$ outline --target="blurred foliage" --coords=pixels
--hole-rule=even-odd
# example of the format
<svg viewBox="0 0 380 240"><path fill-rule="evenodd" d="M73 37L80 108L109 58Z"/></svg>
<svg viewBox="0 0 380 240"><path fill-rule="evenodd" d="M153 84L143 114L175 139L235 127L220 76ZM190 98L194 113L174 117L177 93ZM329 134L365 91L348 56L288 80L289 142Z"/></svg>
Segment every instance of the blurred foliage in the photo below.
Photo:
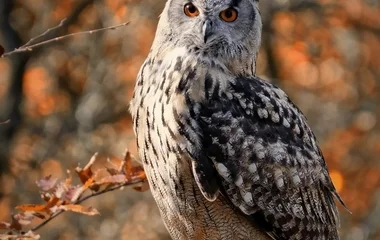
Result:
<svg viewBox="0 0 380 240"><path fill-rule="evenodd" d="M66 168L73 169L79 163L83 165L94 152L100 152L99 158L121 156L127 146L134 154L136 150L128 107L138 70L148 52L153 39L158 18L165 0L66 0L0 0L0 42L8 52L48 29L57 26L62 19L68 18L63 27L49 33L49 38L69 33L109 26L131 21L130 25L119 29L83 36L41 47L30 53L18 54L0 61L0 221L8 218L12 208L20 203L37 202L39 198L35 181L50 174L64 180ZM341 208L341 229L342 239L380 239L380 127L379 123L380 111L380 5L379 0L261 0L260 5L264 23L262 48L259 57L258 74L267 78L283 88L306 115L319 140L336 187L351 211L351 215ZM40 232L43 239L169 239L150 193L136 193L129 190L104 195L102 200L92 199L87 203L100 211L101 217L88 217L66 214L53 221Z"/></svg>

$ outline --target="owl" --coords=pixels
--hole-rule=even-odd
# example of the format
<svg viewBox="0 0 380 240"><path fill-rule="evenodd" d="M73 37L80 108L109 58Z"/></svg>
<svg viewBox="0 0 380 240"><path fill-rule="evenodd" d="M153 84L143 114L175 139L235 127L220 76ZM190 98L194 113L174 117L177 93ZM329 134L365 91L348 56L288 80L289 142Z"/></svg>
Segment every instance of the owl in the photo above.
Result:
<svg viewBox="0 0 380 240"><path fill-rule="evenodd" d="M262 23L257 0L168 0L160 17L154 41L148 56L140 69L130 107L139 156L142 160L152 193L165 225L173 239L217 240L222 239L339 239L338 232L339 218L334 198L343 203L332 183L327 167L314 135L307 123L305 116L281 89L256 76L256 62L260 45Z"/></svg>

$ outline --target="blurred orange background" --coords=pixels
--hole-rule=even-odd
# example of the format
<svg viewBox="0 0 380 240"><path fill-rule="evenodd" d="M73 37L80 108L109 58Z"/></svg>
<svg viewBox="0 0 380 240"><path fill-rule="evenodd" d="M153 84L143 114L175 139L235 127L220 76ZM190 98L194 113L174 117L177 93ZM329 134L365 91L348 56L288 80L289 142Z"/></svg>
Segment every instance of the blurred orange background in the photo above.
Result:
<svg viewBox="0 0 380 240"><path fill-rule="evenodd" d="M32 38L57 25L66 17L63 26L45 34L46 38L57 37L65 34L110 26L130 21L128 26L98 33L79 36L40 47L31 52L0 59L0 122L11 121L0 125L0 221L7 220L16 205L23 203L40 203L40 197L34 181L50 174L61 179L65 177L66 169L74 169L78 163L83 166L96 151L102 158L121 157L126 147L136 154L135 144L128 107L138 71L150 48L159 16L165 1L161 0L5 0L0 2L0 43L9 51L24 44ZM380 239L380 107L380 2L376 0L261 0L260 4L264 24L262 45L259 58L258 74L282 87L305 114L319 141L335 185L353 215L341 208L341 239L364 240ZM101 216L89 217L67 212L51 222L39 231L43 239L170 239L162 223L157 209L149 192L139 193L125 188L90 200L84 204L94 206L101 212Z"/></svg>

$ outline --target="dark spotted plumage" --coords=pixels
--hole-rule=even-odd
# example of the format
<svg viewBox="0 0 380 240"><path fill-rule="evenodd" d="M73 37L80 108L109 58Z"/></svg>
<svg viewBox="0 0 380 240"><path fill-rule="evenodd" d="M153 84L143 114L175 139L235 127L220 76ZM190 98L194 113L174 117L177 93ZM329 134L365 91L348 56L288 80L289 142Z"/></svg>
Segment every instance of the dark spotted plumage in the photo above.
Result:
<svg viewBox="0 0 380 240"><path fill-rule="evenodd" d="M208 99L203 103L200 111L199 120L203 133L202 143L204 153L215 166L222 180L223 191L233 204L254 221L258 215L264 217L268 231L277 239L337 239L338 214L332 197L338 196L332 184L321 152L316 144L316 140L303 115L282 90L256 77L248 78L239 77L229 84L227 92L223 92Z"/></svg>
<svg viewBox="0 0 380 240"><path fill-rule="evenodd" d="M131 110L138 149L155 199L165 224L173 239L227 240L236 239L253 239L257 240L284 239L339 240L338 231L339 219L334 197L341 201L332 183L322 154L304 116L283 91L255 75L257 52L260 40L261 22L256 0L192 0L201 13L195 18L182 17L185 0L169 0L161 17L154 44L140 71L131 103ZM233 7L239 10L239 18L234 25L221 23L217 16L227 7ZM205 27L213 26L213 34L204 41Z"/></svg>

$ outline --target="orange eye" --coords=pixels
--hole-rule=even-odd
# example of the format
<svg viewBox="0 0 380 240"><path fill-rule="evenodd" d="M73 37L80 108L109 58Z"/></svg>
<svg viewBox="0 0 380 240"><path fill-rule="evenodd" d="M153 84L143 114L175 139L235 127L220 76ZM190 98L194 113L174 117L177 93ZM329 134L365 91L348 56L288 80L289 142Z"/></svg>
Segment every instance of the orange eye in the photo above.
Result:
<svg viewBox="0 0 380 240"><path fill-rule="evenodd" d="M187 3L186 5L185 3L184 9L184 13L189 17L195 17L199 15L199 10L191 3Z"/></svg>
<svg viewBox="0 0 380 240"><path fill-rule="evenodd" d="M236 9L231 7L226 9L221 12L220 13L220 17L223 21L228 22L232 22L236 20L238 16L238 13Z"/></svg>

